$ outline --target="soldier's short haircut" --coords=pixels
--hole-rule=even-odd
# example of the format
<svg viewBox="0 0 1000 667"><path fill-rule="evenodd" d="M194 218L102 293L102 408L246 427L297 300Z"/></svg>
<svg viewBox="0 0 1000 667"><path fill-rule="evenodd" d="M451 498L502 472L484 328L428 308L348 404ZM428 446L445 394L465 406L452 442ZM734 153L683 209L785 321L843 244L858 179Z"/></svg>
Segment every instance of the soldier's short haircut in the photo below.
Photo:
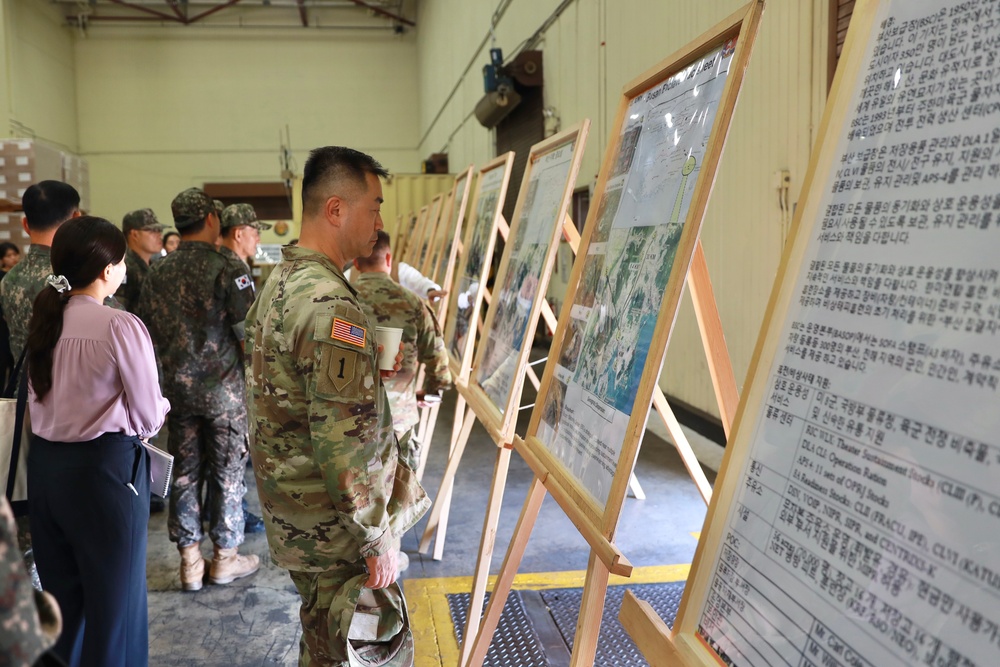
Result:
<svg viewBox="0 0 1000 667"><path fill-rule="evenodd" d="M22 198L22 207L30 230L42 232L53 229L70 218L79 209L80 195L74 187L66 183L52 180L45 180L31 186L26 190Z"/></svg>
<svg viewBox="0 0 1000 667"><path fill-rule="evenodd" d="M386 253L390 251L391 247L391 240L390 235L382 230L378 230L377 239L372 251L368 257L359 257L355 260L360 268L371 268L383 263Z"/></svg>
<svg viewBox="0 0 1000 667"><path fill-rule="evenodd" d="M309 214L317 213L331 194L346 195L345 189L354 186L364 189L366 185L366 174L370 173L383 178L388 177L389 173L381 164L372 157L354 149L337 146L329 146L315 149L311 152L303 170L302 195L303 211Z"/></svg>

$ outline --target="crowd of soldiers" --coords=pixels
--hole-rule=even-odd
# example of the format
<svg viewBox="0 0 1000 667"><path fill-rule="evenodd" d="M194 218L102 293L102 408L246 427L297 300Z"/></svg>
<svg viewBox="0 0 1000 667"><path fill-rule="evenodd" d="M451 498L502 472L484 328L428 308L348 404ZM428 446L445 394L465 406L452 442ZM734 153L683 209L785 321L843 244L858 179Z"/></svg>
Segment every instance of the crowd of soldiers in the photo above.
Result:
<svg viewBox="0 0 1000 667"><path fill-rule="evenodd" d="M305 166L302 191L303 213L300 239L282 250L283 258L258 294L248 265L266 228L248 203L223 207L197 187L176 195L170 209L181 242L176 251L160 258L163 227L149 208L126 213L121 225L128 241L126 281L107 305L130 310L146 325L155 347L163 394L170 402L165 447L175 458L167 531L179 549L181 589L196 592L205 583L226 584L259 570L259 556L237 551L255 521L265 526L273 563L287 569L302 598L300 665L349 665L363 656L391 665L413 664L412 639L397 575L405 565L399 537L424 514L430 503L415 477L420 445L412 435L420 402L437 398L452 382L439 326L422 297L442 294L431 282L418 296L392 281L390 244L380 216L384 170L371 156L343 147L315 149ZM32 240L25 257L0 284L0 298L15 360L24 348L32 302L52 271L48 251L56 227L79 212L79 198L68 184L45 180L25 192L25 227ZM31 664L58 634L58 612L52 612L52 600L34 590L10 544L9 506L0 498L0 559L14 623L0 617L0 654L19 657L9 664ZM379 371L375 325L394 326L405 330L394 371ZM251 457L264 519L246 515L244 470ZM202 556L203 520L214 548L210 560ZM421 362L427 368L425 385L417 391L416 368ZM76 199L64 219L57 208ZM343 272L353 264L354 283Z"/></svg>

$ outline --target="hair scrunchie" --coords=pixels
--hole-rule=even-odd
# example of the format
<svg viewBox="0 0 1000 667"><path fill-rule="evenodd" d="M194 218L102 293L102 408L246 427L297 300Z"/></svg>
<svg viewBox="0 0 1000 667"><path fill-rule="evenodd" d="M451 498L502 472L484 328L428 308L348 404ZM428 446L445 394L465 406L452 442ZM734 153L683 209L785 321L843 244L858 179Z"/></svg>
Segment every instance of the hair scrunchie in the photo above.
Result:
<svg viewBox="0 0 1000 667"><path fill-rule="evenodd" d="M52 287L61 294L70 290L71 290L71 286L67 278L63 275L56 276L51 274L46 279L47 285Z"/></svg>

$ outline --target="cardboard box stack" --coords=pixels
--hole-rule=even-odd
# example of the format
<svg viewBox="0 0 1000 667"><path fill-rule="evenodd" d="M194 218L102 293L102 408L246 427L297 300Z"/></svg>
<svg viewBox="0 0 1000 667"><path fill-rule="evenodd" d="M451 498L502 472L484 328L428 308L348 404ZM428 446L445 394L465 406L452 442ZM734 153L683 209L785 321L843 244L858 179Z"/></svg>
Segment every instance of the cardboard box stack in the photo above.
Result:
<svg viewBox="0 0 1000 667"><path fill-rule="evenodd" d="M24 248L28 243L28 237L21 227L22 213L2 213L12 203L19 207L21 197L31 184L44 180L60 180L73 185L81 195L81 210L88 211L90 207L89 169L85 159L30 139L1 139L0 144L0 241L11 241Z"/></svg>

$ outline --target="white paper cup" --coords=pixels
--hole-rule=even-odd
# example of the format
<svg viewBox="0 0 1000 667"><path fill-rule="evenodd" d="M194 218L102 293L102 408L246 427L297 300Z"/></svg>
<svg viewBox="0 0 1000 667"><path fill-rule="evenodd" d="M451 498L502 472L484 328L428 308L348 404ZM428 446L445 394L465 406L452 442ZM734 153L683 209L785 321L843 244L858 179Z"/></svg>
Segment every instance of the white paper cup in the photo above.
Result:
<svg viewBox="0 0 1000 667"><path fill-rule="evenodd" d="M376 343L383 347L378 359L378 365L380 370L393 371L395 366L395 359L400 350L399 350L403 329L394 327L390 327L376 326Z"/></svg>

